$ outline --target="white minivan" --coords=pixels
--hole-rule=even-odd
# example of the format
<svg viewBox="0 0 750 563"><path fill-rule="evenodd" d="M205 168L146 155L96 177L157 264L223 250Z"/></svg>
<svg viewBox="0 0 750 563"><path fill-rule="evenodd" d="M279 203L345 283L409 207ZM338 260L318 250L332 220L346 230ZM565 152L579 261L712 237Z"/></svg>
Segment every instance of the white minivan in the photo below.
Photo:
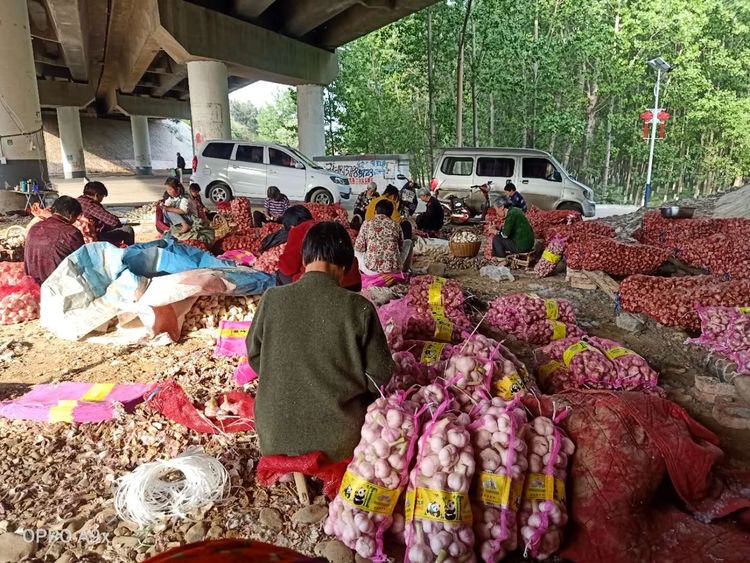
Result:
<svg viewBox="0 0 750 563"><path fill-rule="evenodd" d="M491 199L502 193L507 180L513 182L526 201L529 207L534 206L545 210L556 209L577 210L587 217L593 217L595 213L594 193L590 188L571 177L551 154L537 149L493 148L457 148L445 149L437 161L431 188L438 191L440 198L453 194L461 197L469 193L471 186L481 185L489 181L493 181Z"/></svg>
<svg viewBox="0 0 750 563"><path fill-rule="evenodd" d="M237 196L265 199L268 186L277 186L290 200L330 204L351 198L351 189L348 179L342 175L326 170L298 151L288 146L268 142L254 141L209 140L200 145L197 155L197 165L190 181L199 185L207 198L215 203L226 202Z"/></svg>

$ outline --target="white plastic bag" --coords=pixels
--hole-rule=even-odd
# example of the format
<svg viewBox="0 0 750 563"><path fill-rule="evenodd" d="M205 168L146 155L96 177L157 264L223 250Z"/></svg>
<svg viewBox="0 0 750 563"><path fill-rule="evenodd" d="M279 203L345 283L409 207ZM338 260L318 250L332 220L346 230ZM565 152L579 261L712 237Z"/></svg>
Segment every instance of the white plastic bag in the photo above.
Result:
<svg viewBox="0 0 750 563"><path fill-rule="evenodd" d="M514 276L508 268L504 266L491 265L487 265L482 267L479 272L481 276L488 277L496 281L514 281Z"/></svg>

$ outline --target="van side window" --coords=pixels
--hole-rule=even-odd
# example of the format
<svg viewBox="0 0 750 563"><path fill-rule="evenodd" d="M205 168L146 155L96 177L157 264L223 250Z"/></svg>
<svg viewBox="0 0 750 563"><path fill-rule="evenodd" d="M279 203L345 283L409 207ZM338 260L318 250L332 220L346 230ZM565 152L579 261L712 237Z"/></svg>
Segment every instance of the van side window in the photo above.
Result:
<svg viewBox="0 0 750 563"><path fill-rule="evenodd" d="M473 158L469 157L447 157L442 161L441 170L445 175L468 176L472 174L473 165L474 163Z"/></svg>
<svg viewBox="0 0 750 563"><path fill-rule="evenodd" d="M229 160L231 156L234 147L234 143L213 142L215 143L209 143L203 150L202 156L208 158L214 158L218 159Z"/></svg>
<svg viewBox="0 0 750 563"><path fill-rule="evenodd" d="M255 146L239 145L237 149L235 160L240 161L259 164L263 163L263 146Z"/></svg>
<svg viewBox="0 0 750 563"><path fill-rule="evenodd" d="M527 158L523 158L522 175L525 178L535 178L549 180L547 181L561 182L562 180L561 175L555 174L556 170L553 164L547 158L535 158L529 157Z"/></svg>
<svg viewBox="0 0 750 563"><path fill-rule="evenodd" d="M296 162L298 162L285 152L274 148L269 148L269 162L271 165L288 167L292 168L296 168Z"/></svg>
<svg viewBox="0 0 750 563"><path fill-rule="evenodd" d="M477 164L477 176L500 177L512 177L514 170L515 160L511 158L487 157L479 157Z"/></svg>

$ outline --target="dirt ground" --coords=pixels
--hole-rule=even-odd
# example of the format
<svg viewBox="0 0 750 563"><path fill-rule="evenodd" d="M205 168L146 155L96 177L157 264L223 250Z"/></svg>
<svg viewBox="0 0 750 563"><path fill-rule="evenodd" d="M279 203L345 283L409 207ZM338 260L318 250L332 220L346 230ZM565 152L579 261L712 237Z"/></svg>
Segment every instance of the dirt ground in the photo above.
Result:
<svg viewBox="0 0 750 563"><path fill-rule="evenodd" d="M141 403L133 413L102 424L47 424L0 419L0 478L0 561L12 538L2 532L68 530L67 541L34 538L22 544L29 561L57 562L86 561L133 562L187 542L205 538L236 537L256 539L342 562L354 561L351 552L324 534L321 527L328 510L318 487L313 486L314 508L301 508L289 484L267 488L256 485L254 471L260 457L255 433L202 435L178 426ZM236 387L233 377L237 359L213 358L213 339L209 330L168 345L112 346L52 338L36 321L17 326L0 326L0 401L20 396L34 384L67 381L82 381L96 383L177 381L194 401L202 402ZM518 271L514 282L497 282L481 276L475 269L448 271L446 275L460 281L467 293L474 321L480 322L488 302L499 295L532 291L546 298L564 298L573 302L580 324L588 333L618 341L642 355L660 374L660 383L667 395L719 436L727 458L722 463L735 467L750 467L750 430L735 430L721 426L711 415L711 405L703 401L694 386L694 377L706 373L693 359L700 351L687 352L686 334L649 321L635 334L616 327L613 302L602 291L572 289L562 274L540 280L530 274ZM143 528L119 520L114 511L112 484L119 477L146 462L177 455L190 446L198 446L219 459L230 472L231 489L225 500L185 519ZM529 366L532 348L512 340L508 346ZM144 231L138 238L143 241L150 235Z"/></svg>

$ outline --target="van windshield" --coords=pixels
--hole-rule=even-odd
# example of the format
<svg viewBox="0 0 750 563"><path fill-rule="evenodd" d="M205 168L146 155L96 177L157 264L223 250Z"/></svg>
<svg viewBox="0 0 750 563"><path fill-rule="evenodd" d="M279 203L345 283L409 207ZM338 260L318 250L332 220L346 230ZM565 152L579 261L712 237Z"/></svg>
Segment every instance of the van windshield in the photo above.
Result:
<svg viewBox="0 0 750 563"><path fill-rule="evenodd" d="M311 168L322 170L323 169L320 165L316 163L306 156L298 151L288 146L284 146L284 148L293 154L296 158L302 162L307 166Z"/></svg>

